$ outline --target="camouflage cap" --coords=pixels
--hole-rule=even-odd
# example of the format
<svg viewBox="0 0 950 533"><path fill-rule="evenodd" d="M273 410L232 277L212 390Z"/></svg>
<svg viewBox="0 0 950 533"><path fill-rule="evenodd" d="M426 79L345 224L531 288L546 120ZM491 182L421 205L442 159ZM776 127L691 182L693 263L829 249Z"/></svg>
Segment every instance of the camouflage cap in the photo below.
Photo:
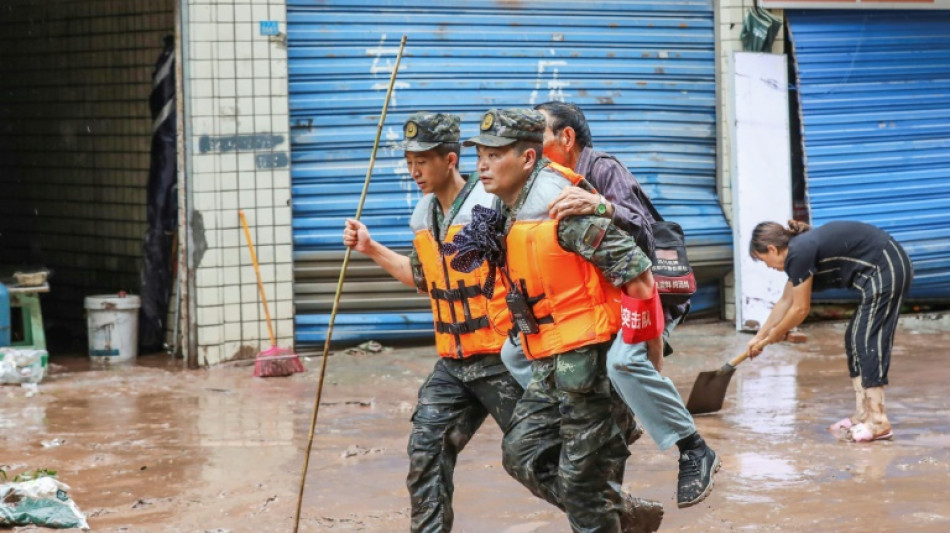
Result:
<svg viewBox="0 0 950 533"><path fill-rule="evenodd" d="M404 125L404 141L398 145L405 150L412 152L418 152L430 150L443 143L457 143L460 139L460 116L451 114L422 112L418 112L411 115Z"/></svg>
<svg viewBox="0 0 950 533"><path fill-rule="evenodd" d="M528 108L511 108L509 109L491 109L483 116L480 128L480 135L469 139L464 142L464 146L480 145L494 147L506 146L520 140L526 140L543 143L543 133L545 129L545 116L538 111Z"/></svg>

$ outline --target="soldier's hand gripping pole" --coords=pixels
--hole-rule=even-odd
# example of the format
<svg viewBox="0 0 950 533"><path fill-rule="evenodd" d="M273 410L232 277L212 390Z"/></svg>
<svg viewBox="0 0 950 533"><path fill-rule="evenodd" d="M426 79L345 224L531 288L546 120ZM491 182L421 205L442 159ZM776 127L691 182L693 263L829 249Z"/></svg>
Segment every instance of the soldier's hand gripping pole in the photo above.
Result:
<svg viewBox="0 0 950 533"><path fill-rule="evenodd" d="M327 365L328 355L335 320L340 300L344 280L351 253L351 248L347 247L345 253L337 285L324 346L317 391L313 408L308 440L300 482L293 533L298 533L302 502L314 435ZM400 63L408 36L403 35L401 40L399 49L389 82L385 100L379 120L375 139L357 210L354 218L359 221L367 194L375 161L382 130Z"/></svg>

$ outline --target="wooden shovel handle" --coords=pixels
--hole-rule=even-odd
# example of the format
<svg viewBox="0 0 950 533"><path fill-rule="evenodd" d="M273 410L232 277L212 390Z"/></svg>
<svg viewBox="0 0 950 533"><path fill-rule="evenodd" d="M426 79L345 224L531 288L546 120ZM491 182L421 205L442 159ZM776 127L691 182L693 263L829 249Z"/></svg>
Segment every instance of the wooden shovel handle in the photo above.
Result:
<svg viewBox="0 0 950 533"><path fill-rule="evenodd" d="M749 350L746 351L729 361L728 363L731 367L735 367L748 358L750 354Z"/></svg>
<svg viewBox="0 0 950 533"><path fill-rule="evenodd" d="M734 368L739 364L745 360L750 357L750 351L748 348L746 351L731 360L727 364L728 366ZM769 343L766 340L761 342L754 347L759 351L763 350Z"/></svg>

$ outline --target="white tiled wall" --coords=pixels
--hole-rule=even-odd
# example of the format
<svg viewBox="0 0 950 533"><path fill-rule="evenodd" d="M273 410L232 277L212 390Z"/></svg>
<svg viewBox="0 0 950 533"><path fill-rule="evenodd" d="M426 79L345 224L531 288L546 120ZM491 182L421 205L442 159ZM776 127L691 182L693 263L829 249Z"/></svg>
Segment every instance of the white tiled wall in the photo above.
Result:
<svg viewBox="0 0 950 533"><path fill-rule="evenodd" d="M188 43L185 51L192 137L191 177L193 208L203 222L202 235L208 246L195 270L198 364L204 365L253 355L271 345L250 257L237 211L245 210L258 258L278 346L293 347L293 288L289 159L290 155L287 82L286 9L284 1L250 0L191 0L188 15ZM262 35L260 21L277 21L281 36ZM259 158L281 158L282 164L272 168L260 162Z"/></svg>
<svg viewBox="0 0 950 533"><path fill-rule="evenodd" d="M728 122L730 114L728 94L731 89L731 82L728 77L734 52L743 51L740 36L743 22L749 10L755 6L755 0L719 0L718 5L718 14L717 41L719 46L718 55L718 75L717 86L719 105L719 163L717 167L719 190L719 195L727 220L732 221L731 160L731 142ZM734 279L731 274L725 279L723 299L725 306L723 314L727 320L733 320L735 316L734 293ZM780 54L784 53L784 27L779 32L773 45L772 53ZM782 10L770 10L778 19L784 19Z"/></svg>
<svg viewBox="0 0 950 533"><path fill-rule="evenodd" d="M42 296L46 330L62 328L76 335L84 335L83 298L91 293L139 292L142 248L146 225L146 192L152 124L148 100L154 66L163 48L163 37L174 32L174 0L136 0L106 1L44 0L40 2L0 0L0 237L0 263L52 268L51 293Z"/></svg>

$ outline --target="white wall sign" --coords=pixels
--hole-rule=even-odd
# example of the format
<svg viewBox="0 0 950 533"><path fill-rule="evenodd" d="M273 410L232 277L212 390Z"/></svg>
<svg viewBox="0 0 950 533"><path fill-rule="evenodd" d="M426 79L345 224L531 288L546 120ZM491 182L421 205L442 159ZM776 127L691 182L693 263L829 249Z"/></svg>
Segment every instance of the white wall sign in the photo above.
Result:
<svg viewBox="0 0 950 533"><path fill-rule="evenodd" d="M732 83L730 128L732 166L734 262L735 268L736 325L738 330L757 330L766 319L774 303L779 299L787 281L786 274L769 269L761 262L753 261L748 252L752 230L761 221L773 221L785 224L792 215L790 153L786 56L760 53L735 52L729 73Z"/></svg>

